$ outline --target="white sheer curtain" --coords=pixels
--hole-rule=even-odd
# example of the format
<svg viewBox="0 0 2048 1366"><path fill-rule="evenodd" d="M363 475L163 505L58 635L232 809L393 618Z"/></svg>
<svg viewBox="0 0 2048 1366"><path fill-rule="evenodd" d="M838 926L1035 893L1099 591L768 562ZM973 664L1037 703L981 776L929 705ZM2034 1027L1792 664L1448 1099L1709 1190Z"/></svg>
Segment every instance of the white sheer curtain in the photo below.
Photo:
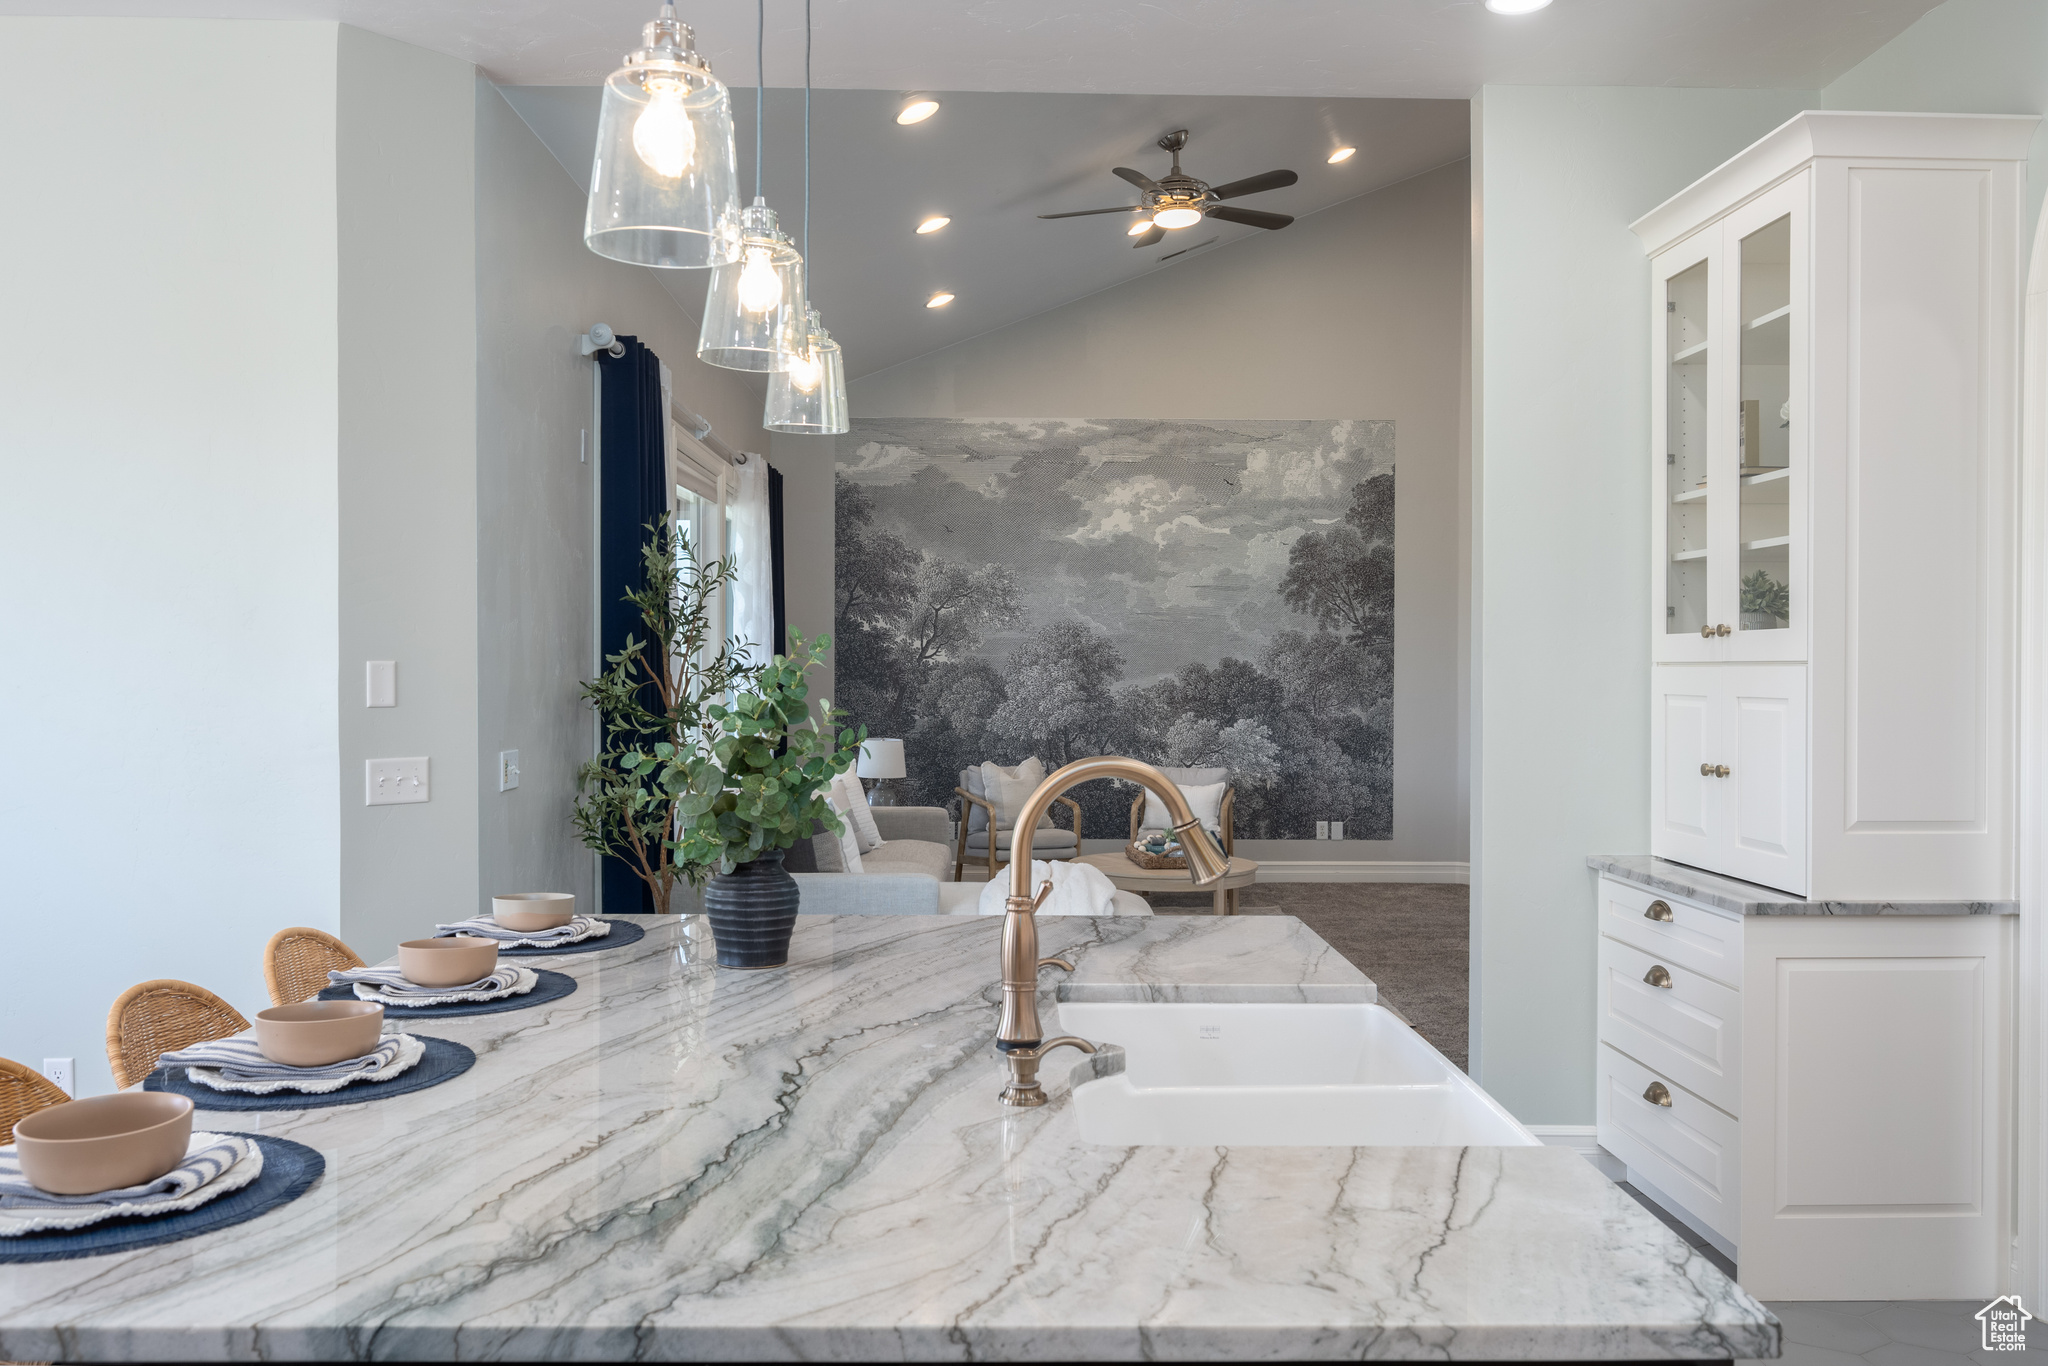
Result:
<svg viewBox="0 0 2048 1366"><path fill-rule="evenodd" d="M734 472L736 480L729 506L730 554L736 563L737 575L733 585L732 637L752 647L755 662L764 663L784 647L784 642L774 641L771 548L769 524L767 465L761 456L750 453Z"/></svg>

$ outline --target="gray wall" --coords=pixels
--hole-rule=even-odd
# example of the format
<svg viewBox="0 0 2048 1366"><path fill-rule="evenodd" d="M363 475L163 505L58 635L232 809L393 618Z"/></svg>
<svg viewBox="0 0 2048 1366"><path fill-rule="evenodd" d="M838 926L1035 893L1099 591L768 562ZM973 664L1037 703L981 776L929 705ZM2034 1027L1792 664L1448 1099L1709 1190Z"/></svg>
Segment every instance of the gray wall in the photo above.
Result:
<svg viewBox="0 0 2048 1366"><path fill-rule="evenodd" d="M1394 838L1390 841L1246 842L1248 856L1456 863L1467 857L1458 758L1458 486L1468 198L1467 164L1461 161L1312 215L1281 232L1215 249L1127 284L854 382L849 397L856 417L988 417L1361 418L1396 421L1397 561ZM805 574L830 581L829 542L806 550ZM829 489L830 473L819 460L804 478Z"/></svg>
<svg viewBox="0 0 2048 1366"><path fill-rule="evenodd" d="M471 900L514 889L572 891L592 905L594 863L569 826L577 766L592 753L595 726L577 691L593 660L593 462L578 462L583 433L592 426L594 364L577 353L576 336L599 322L649 345L675 373L676 399L706 417L733 448L767 452L759 388L738 374L702 365L695 358L698 323L663 286L672 282L682 298L701 288L705 272L676 272L677 281L660 282L653 271L600 259L581 243L584 194L494 87L479 78L464 91L473 104L476 135L476 373L477 467L476 728L472 793L478 809L478 873ZM497 791L497 754L506 748L521 752L520 787Z"/></svg>
<svg viewBox="0 0 2048 1366"><path fill-rule="evenodd" d="M1632 220L1815 100L1805 92L1487 87L1474 102L1475 347L1473 461L1473 826L1471 1072L1525 1123L1579 1125L1593 1122L1595 915L1587 853L1643 851L1648 839L1648 356L1644 337L1650 275Z"/></svg>
<svg viewBox="0 0 2048 1366"><path fill-rule="evenodd" d="M469 63L341 25L335 150L339 237L340 614L337 671L342 938L373 963L476 902L476 786L477 408L467 380L476 362L476 307L473 76ZM365 806L365 760L418 755L430 757L431 800L423 805ZM397 660L397 707L367 709L363 668L367 659Z"/></svg>

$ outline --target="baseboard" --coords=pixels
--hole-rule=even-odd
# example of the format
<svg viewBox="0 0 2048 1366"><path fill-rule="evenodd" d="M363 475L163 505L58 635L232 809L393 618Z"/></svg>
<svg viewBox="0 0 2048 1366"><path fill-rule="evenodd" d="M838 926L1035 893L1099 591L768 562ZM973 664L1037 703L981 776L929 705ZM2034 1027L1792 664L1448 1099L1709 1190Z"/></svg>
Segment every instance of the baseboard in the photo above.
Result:
<svg viewBox="0 0 2048 1366"><path fill-rule="evenodd" d="M1470 883L1469 863L1462 861L1405 861L1271 859L1259 861L1258 882L1343 883Z"/></svg>
<svg viewBox="0 0 2048 1366"><path fill-rule="evenodd" d="M1627 1171L1626 1165L1599 1145L1595 1126L1552 1126L1530 1125L1525 1127L1545 1145L1571 1148L1581 1154L1610 1180L1619 1183L1625 1179Z"/></svg>

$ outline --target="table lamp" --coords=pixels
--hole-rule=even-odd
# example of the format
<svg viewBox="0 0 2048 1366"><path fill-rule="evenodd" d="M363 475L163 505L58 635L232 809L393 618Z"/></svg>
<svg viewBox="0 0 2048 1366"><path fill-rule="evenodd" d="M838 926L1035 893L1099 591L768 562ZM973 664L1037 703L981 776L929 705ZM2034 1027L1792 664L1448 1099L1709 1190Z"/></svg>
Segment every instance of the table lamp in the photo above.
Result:
<svg viewBox="0 0 2048 1366"><path fill-rule="evenodd" d="M862 744L856 770L858 778L874 782L869 798L872 805L894 806L898 804L897 781L907 776L902 739L869 739Z"/></svg>

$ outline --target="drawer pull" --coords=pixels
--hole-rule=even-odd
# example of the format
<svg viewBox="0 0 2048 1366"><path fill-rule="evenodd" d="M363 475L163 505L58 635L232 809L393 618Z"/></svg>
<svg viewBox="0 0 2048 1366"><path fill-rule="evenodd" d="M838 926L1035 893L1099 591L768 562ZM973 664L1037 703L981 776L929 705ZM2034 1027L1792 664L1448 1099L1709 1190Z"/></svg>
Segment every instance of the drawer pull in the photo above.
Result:
<svg viewBox="0 0 2048 1366"><path fill-rule="evenodd" d="M1643 1099L1648 1102L1662 1107L1669 1108L1673 1105L1669 1089L1660 1081L1652 1081L1643 1094Z"/></svg>
<svg viewBox="0 0 2048 1366"><path fill-rule="evenodd" d="M1673 980L1667 969L1662 964L1652 965L1642 980L1651 986L1668 990L1673 988Z"/></svg>
<svg viewBox="0 0 2048 1366"><path fill-rule="evenodd" d="M1665 923L1673 923L1674 915L1670 906L1662 900L1655 900L1650 903L1644 914L1645 918Z"/></svg>

